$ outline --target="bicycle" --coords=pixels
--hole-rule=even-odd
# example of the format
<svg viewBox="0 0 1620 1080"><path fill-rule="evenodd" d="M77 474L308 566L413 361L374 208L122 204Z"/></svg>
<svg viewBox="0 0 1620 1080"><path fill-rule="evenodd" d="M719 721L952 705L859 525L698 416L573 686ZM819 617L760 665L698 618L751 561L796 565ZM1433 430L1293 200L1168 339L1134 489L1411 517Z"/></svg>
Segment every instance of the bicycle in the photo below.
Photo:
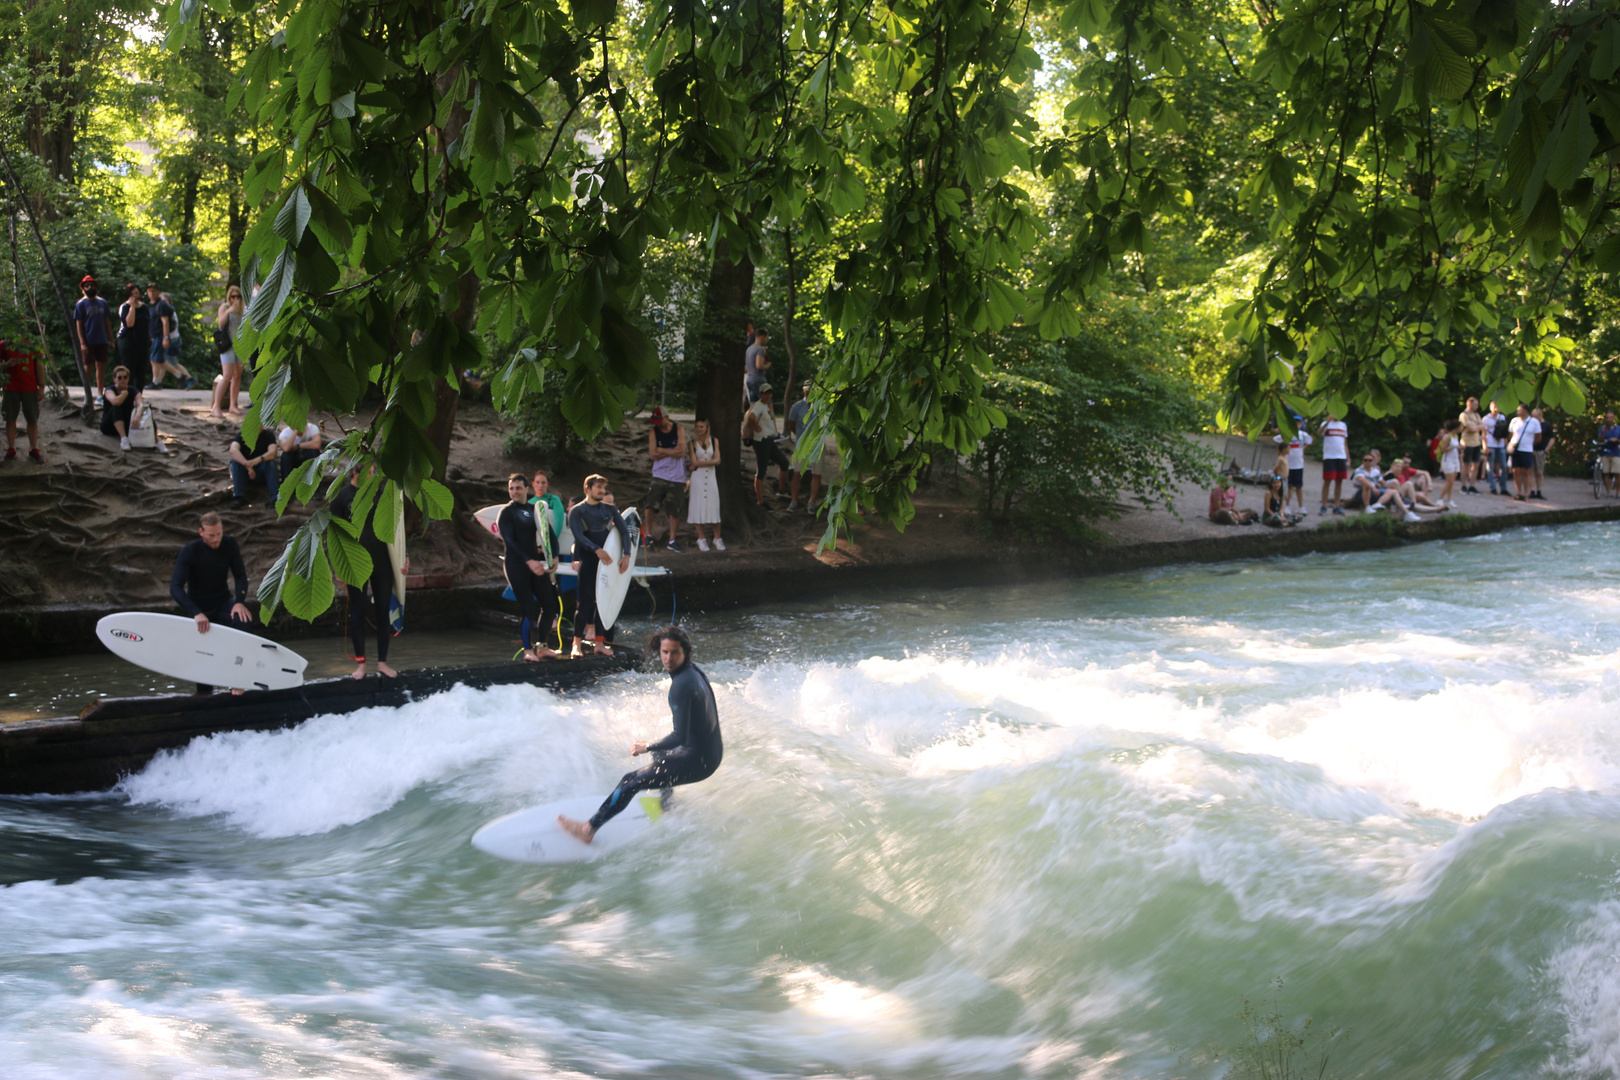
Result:
<svg viewBox="0 0 1620 1080"><path fill-rule="evenodd" d="M1594 499L1601 499L1604 494L1605 485L1602 467L1604 458L1599 451L1603 445L1602 441L1595 440L1590 443L1590 449L1587 462L1587 473L1592 485Z"/></svg>

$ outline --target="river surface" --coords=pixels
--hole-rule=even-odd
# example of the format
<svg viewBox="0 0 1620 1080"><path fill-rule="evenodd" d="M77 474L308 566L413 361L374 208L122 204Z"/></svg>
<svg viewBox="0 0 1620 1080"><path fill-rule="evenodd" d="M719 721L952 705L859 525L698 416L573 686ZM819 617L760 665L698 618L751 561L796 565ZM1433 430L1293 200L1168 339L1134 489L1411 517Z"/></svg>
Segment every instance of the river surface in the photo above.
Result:
<svg viewBox="0 0 1620 1080"><path fill-rule="evenodd" d="M99 797L0 800L0 1076L35 1078L296 1078L1237 1077L1255 1050L1293 1045L1295 1064L1347 1078L1612 1077L1620 1072L1620 672L1620 526L1580 524L1379 552L1193 566L1032 587L943 590L687 621L719 699L726 764L646 837L590 865L550 869L491 860L466 843L480 823L540 801L605 793L629 764L628 743L668 730L661 675L618 675L575 697L521 687L453 691L403 708L315 719L292 731L201 739Z"/></svg>

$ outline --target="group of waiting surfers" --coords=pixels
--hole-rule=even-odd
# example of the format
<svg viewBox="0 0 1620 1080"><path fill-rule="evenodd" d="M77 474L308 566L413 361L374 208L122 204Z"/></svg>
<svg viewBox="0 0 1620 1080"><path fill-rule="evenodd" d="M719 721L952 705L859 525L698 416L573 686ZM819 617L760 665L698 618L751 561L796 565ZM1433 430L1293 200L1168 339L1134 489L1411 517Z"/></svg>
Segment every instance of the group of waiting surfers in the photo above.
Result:
<svg viewBox="0 0 1620 1080"><path fill-rule="evenodd" d="M588 822L559 816L559 824L583 843L590 844L599 829L628 806L638 792L660 788L667 799L670 788L705 780L720 766L723 750L715 697L705 673L692 662L692 643L682 628L670 625L654 632L648 644L671 679L668 695L672 732L658 742L634 741L630 755L652 754L653 764L625 774ZM226 533L218 514L202 514L197 537L182 548L171 582L171 596L196 622L199 634L209 632L213 623L248 630L254 619L246 604L248 579L238 542ZM529 479L515 473L507 485L511 501L501 512L500 529L506 552L509 578L523 605L526 656L538 660L530 641L538 596L553 596L558 525L552 511L561 501L544 489L532 496ZM626 552L630 550L628 528L608 497L606 478L594 474L585 480L583 497L566 515L575 537L574 559L582 565L594 558L606 564L613 560L604 548L611 529L620 531ZM369 583L379 646L378 673L391 677L398 674L386 664L386 648L391 629L387 614L392 582L387 546L375 535L368 516L359 539L373 558L373 573ZM611 652L603 637L595 634L595 574L580 573L576 624L598 652ZM365 622L360 588L350 585L350 640L360 661L355 676L364 675ZM331 504L333 513L349 520L361 473L356 468ZM619 560L620 573L628 572L630 560L626 555ZM198 685L198 693L211 693L212 687Z"/></svg>

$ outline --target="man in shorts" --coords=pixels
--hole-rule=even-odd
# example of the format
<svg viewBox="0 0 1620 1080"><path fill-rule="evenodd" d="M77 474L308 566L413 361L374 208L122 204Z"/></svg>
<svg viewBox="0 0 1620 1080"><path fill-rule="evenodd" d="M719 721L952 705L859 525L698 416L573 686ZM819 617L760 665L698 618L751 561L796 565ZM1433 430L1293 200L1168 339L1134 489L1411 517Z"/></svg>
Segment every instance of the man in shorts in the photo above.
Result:
<svg viewBox="0 0 1620 1080"><path fill-rule="evenodd" d="M43 459L39 446L39 404L43 397L43 374L38 353L31 350L20 350L8 342L0 342L0 361L6 366L6 379L1 410L5 420L7 440L6 462L16 458L17 417L23 415L30 449L28 456L34 463L43 464Z"/></svg>
<svg viewBox="0 0 1620 1080"><path fill-rule="evenodd" d="M106 369L109 357L110 345L117 333L116 319L110 304L98 295L98 283L93 276L86 274L81 280L80 284L83 295L74 307L74 328L87 371L93 369L95 393L99 398L106 388Z"/></svg>
<svg viewBox="0 0 1620 1080"><path fill-rule="evenodd" d="M1507 453L1507 442L1510 432L1502 430L1502 425L1511 423L1499 409L1497 401L1492 401L1487 412L1481 418L1483 428L1486 475L1492 494L1510 495Z"/></svg>
<svg viewBox="0 0 1620 1080"><path fill-rule="evenodd" d="M1479 398L1470 396L1467 400L1464 411L1458 415L1463 426L1461 436L1462 492L1479 493L1475 485L1481 472L1483 459L1484 426L1479 410Z"/></svg>
<svg viewBox="0 0 1620 1080"><path fill-rule="evenodd" d="M1319 429L1323 442L1323 485L1319 516L1326 514L1330 505L1335 515L1344 514L1342 494L1343 483L1349 477L1348 430L1345 422L1330 413ZM1330 483L1333 489L1333 496L1330 504L1329 495Z"/></svg>
<svg viewBox="0 0 1620 1080"><path fill-rule="evenodd" d="M1314 441L1301 422L1293 437L1286 440L1280 433L1274 437L1274 442L1285 447L1287 468L1287 491L1284 497L1284 505L1291 497L1296 501L1301 515L1304 515L1304 498L1303 494L1304 474L1304 449Z"/></svg>
<svg viewBox="0 0 1620 1080"><path fill-rule="evenodd" d="M1510 436L1507 448L1511 458L1516 501L1527 501L1533 488L1535 467L1534 452L1535 437L1540 433L1540 423L1531 416L1529 407L1521 403L1517 408L1517 414L1510 424Z"/></svg>
<svg viewBox="0 0 1620 1080"><path fill-rule="evenodd" d="M1530 499L1546 501L1541 489L1544 480L1545 468L1548 453L1556 439L1553 427L1546 419L1542 408L1531 409L1531 416L1539 425L1540 429L1536 437L1533 451L1535 460L1533 482Z"/></svg>
<svg viewBox="0 0 1620 1080"><path fill-rule="evenodd" d="M773 389L769 382L759 385L758 398L744 415L741 432L743 440L753 446L756 458L756 475L754 479L754 491L757 505L764 506L764 481L770 466L774 464L778 467L777 494L787 494L787 477L792 464L778 443L778 431L772 409Z"/></svg>
<svg viewBox="0 0 1620 1080"><path fill-rule="evenodd" d="M745 389L750 405L758 400L760 388L767 380L771 362L768 351L769 334L761 328L753 332L753 343L748 346L745 353Z"/></svg>
<svg viewBox="0 0 1620 1080"><path fill-rule="evenodd" d="M687 474L686 465L687 446L684 431L662 407L656 407L649 418L648 452L651 462L652 484L643 500L644 542L650 546L655 528L655 514L661 509L669 519L667 550L682 552L676 538L680 518L685 514Z"/></svg>
<svg viewBox="0 0 1620 1080"><path fill-rule="evenodd" d="M1620 498L1620 425L1614 411L1609 411L1606 415L1604 423L1599 426L1597 438L1599 445L1598 453L1599 465L1605 493L1612 498Z"/></svg>

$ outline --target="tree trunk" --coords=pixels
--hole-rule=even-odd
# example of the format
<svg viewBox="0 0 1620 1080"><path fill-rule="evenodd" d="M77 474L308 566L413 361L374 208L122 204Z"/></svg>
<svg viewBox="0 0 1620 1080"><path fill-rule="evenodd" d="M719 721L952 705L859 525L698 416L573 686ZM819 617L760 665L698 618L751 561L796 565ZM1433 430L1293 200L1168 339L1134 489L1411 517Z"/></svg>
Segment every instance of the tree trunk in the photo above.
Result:
<svg viewBox="0 0 1620 1080"><path fill-rule="evenodd" d="M716 469L723 525L735 538L746 539L763 519L754 502L752 491L739 478L739 471L752 457L752 450L743 448L740 434L745 345L742 332L746 327L755 270L745 251L733 262L728 242L723 237L718 241L704 296L703 312L696 334L688 333L685 345L686 355L701 363L696 386L697 417L708 421L721 455L721 468Z"/></svg>
<svg viewBox="0 0 1620 1080"><path fill-rule="evenodd" d="M435 387L435 415L424 433L437 451L438 458L433 475L441 484L446 481L453 430L459 405L459 374L452 369L450 381L441 380ZM475 325L480 282L476 272L468 270L458 281L459 296L458 307L450 318L464 330L472 333ZM470 111L465 105L457 104L451 109L439 139L440 153L460 138L470 116ZM459 65L439 78L439 89L442 94L452 85L459 71ZM447 172L450 164L444 160L442 167Z"/></svg>

